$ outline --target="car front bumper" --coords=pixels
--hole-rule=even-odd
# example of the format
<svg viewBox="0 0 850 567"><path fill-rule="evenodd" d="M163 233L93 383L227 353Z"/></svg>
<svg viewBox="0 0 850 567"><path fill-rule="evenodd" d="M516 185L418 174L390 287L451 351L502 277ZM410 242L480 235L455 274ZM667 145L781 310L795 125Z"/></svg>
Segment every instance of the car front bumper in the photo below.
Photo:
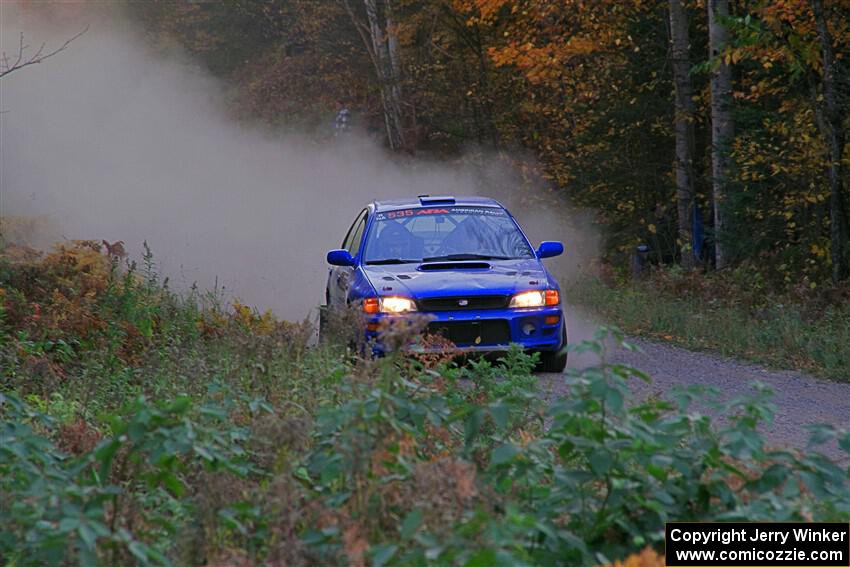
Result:
<svg viewBox="0 0 850 567"><path fill-rule="evenodd" d="M465 310L432 312L416 312L411 315L429 317L428 332L442 335L463 350L486 352L506 350L512 342L528 350L541 351L550 351L559 350L562 346L562 328L564 321L562 307L558 305L549 307L518 309ZM380 340L381 324L390 318L403 316L381 314L369 317L366 337L373 345L373 349L377 354L384 351Z"/></svg>

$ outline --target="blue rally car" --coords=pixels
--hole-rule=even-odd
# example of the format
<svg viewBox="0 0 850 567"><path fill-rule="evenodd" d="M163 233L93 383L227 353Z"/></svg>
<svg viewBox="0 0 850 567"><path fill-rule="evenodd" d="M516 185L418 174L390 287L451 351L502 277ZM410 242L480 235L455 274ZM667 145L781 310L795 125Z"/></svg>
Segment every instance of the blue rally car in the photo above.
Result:
<svg viewBox="0 0 850 567"><path fill-rule="evenodd" d="M333 309L353 304L359 305L367 319L367 338L377 340L378 323L386 317L398 317L415 312L429 315L428 333L439 334L465 350L486 352L503 351L513 342L528 350L541 352L540 370L557 373L565 368L567 338L559 285L540 260L563 253L561 242L543 242L535 251L511 214L494 199L475 197L421 196L415 199L375 201L362 210L346 234L341 248L327 253L327 261L331 266L326 293L328 308Z"/></svg>

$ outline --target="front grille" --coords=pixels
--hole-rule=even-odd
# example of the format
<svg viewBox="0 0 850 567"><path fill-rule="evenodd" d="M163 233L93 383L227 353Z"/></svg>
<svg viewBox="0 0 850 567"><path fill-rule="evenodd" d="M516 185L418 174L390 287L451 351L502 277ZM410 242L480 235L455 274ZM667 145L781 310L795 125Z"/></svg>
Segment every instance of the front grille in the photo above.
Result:
<svg viewBox="0 0 850 567"><path fill-rule="evenodd" d="M464 296L440 297L421 299L417 301L419 310L427 312L434 312L479 309L498 309L507 308L509 301L509 296L503 295L482 295L478 296Z"/></svg>
<svg viewBox="0 0 850 567"><path fill-rule="evenodd" d="M507 320L499 319L492 320L456 321L431 322L428 326L428 333L441 335L458 346L482 346L507 345L510 341L510 329Z"/></svg>

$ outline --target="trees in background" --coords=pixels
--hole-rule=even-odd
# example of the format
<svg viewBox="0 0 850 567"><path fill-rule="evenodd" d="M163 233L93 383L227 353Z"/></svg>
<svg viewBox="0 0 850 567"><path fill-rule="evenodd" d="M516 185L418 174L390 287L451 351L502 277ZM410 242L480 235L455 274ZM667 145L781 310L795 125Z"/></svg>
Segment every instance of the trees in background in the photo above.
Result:
<svg viewBox="0 0 850 567"><path fill-rule="evenodd" d="M364 47L373 65L382 107L388 145L392 151L405 147L405 130L402 94L402 73L399 49L398 32L394 19L391 0L384 0L379 4L377 0L362 0L366 19L362 19L351 0L338 0L343 4L352 23L362 38Z"/></svg>
<svg viewBox="0 0 850 567"><path fill-rule="evenodd" d="M848 69L850 54L850 2L846 0L752 0L742 4L732 21L735 43L731 48L730 58L739 62L740 73L736 78L736 103L743 120L735 139L736 175L741 201L735 204L735 213L748 223L748 238L758 255L775 261L776 270L787 280L793 280L792 272L801 272L812 286L831 277L835 281L846 280L850 274L847 210L848 201L845 171L848 156L841 140L847 127L850 84Z"/></svg>
<svg viewBox="0 0 850 567"><path fill-rule="evenodd" d="M540 176L576 203L594 207L607 232L608 255L629 254L637 244L648 243L657 262L701 263L710 267L749 265L783 285L816 285L830 278L845 280L850 273L846 176L850 42L850 0L563 0L237 0L233 3L153 2L129 4L128 10L161 45L177 42L232 85L233 113L284 127L322 127L331 121L337 100L344 99L364 127L384 134L387 147L447 156L459 155L470 144L529 151L537 158ZM690 229L703 221L714 238L714 254L693 257Z"/></svg>
<svg viewBox="0 0 850 567"><path fill-rule="evenodd" d="M714 258L716 269L723 269L728 262L728 253L725 245L727 217L726 210L729 190L732 180L732 169L731 150L734 138L734 122L732 114L733 103L730 35L727 28L730 19L729 0L707 0L711 70L710 90L711 100L711 175L714 212Z"/></svg>
<svg viewBox="0 0 850 567"><path fill-rule="evenodd" d="M843 164L846 135L845 123L850 112L850 66L845 53L836 54L836 39L826 13L823 0L812 0L812 6L817 32L817 38L821 53L820 92L814 96L819 126L827 148L830 192L830 227L832 268L832 278L837 281L850 277L850 228L848 224L848 198L846 193L844 168ZM843 32L838 35L846 49L848 20L850 16L849 3L842 2L829 7L843 18Z"/></svg>
<svg viewBox="0 0 850 567"><path fill-rule="evenodd" d="M687 269L694 267L693 233L692 228L695 210L694 205L694 126L695 114L692 83L690 74L692 66L690 56L690 19L687 6L684 0L670 0L671 59L675 90L675 166L678 233L681 264Z"/></svg>

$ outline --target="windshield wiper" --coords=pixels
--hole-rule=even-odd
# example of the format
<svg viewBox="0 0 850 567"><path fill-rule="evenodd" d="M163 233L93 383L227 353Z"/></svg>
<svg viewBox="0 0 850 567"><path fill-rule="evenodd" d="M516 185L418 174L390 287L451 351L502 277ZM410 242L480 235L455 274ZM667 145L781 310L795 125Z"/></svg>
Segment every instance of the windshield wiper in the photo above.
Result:
<svg viewBox="0 0 850 567"><path fill-rule="evenodd" d="M420 260L411 259L387 258L385 259L371 260L364 262L368 265L384 265L397 264L418 263Z"/></svg>
<svg viewBox="0 0 850 567"><path fill-rule="evenodd" d="M491 255L471 253L459 253L457 254L450 254L442 256L437 256L424 258L422 262L451 261L478 260L507 260L512 258L505 256Z"/></svg>

